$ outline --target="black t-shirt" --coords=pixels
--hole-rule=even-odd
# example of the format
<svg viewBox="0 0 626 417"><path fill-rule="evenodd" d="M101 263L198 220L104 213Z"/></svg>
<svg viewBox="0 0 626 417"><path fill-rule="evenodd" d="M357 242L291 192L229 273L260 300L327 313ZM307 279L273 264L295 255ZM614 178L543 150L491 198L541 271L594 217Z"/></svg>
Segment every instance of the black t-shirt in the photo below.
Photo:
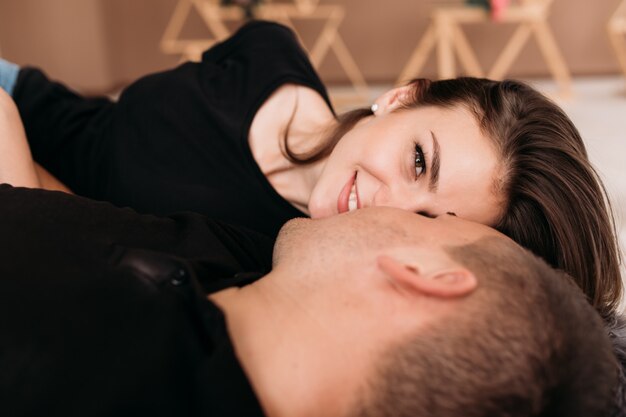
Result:
<svg viewBox="0 0 626 417"><path fill-rule="evenodd" d="M195 211L232 224L240 224L273 237L288 219L305 216L279 195L263 175L251 152L248 141L250 125L259 108L276 89L287 82L310 87L319 93L330 106L326 90L292 31L283 26L268 22L254 22L246 25L230 38L205 52L200 63L186 63L172 70L146 76L127 88L116 103L103 99L84 99L59 84L49 81L40 70L26 68L20 71L14 97L25 125L33 156L76 193L148 213L167 214L183 210Z"/></svg>
<svg viewBox="0 0 626 417"><path fill-rule="evenodd" d="M233 351L221 311L206 298L205 292L248 283L270 269L272 242L261 235L221 224L190 213L161 218L62 193L33 190L0 185L0 253L4 254L0 267L0 416L259 416L264 415Z"/></svg>

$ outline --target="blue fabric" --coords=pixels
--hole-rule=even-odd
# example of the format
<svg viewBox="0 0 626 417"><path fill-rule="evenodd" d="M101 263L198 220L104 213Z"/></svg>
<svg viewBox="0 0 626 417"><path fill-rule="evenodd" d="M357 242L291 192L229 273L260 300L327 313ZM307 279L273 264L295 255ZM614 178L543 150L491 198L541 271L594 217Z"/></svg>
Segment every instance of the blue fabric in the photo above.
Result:
<svg viewBox="0 0 626 417"><path fill-rule="evenodd" d="M12 63L0 58L0 88L4 89L11 97L16 83L20 68L17 64Z"/></svg>

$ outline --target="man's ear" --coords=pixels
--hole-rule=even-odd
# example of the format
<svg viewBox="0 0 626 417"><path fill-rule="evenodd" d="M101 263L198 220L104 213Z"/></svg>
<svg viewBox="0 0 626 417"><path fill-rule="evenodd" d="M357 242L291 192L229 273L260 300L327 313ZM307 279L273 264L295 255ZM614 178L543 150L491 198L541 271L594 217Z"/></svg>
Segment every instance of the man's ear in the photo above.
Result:
<svg viewBox="0 0 626 417"><path fill-rule="evenodd" d="M403 263L389 256L382 255L377 258L378 267L397 285L408 291L434 297L445 298L454 298L467 296L475 290L478 283L474 274L467 269L460 266L438 270L432 273L424 274L414 267Z"/></svg>
<svg viewBox="0 0 626 417"><path fill-rule="evenodd" d="M377 109L374 114L377 116L389 113L395 110L406 102L411 94L412 88L411 86L401 86L388 91L382 95L377 98L374 103L377 105Z"/></svg>

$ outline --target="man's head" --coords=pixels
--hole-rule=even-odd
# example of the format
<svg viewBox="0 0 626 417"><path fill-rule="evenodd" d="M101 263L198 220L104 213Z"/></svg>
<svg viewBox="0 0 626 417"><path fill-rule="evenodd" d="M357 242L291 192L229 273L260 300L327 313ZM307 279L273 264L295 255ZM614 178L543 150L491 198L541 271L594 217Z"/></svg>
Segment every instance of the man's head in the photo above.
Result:
<svg viewBox="0 0 626 417"><path fill-rule="evenodd" d="M275 249L275 270L288 279L283 282L309 316L314 317L315 326L325 328L326 343L338 345L345 352L331 368L353 374L353 393L344 410L347 415L372 416L426 416L549 415L586 416L599 415L608 408L617 378L616 362L601 321L579 290L567 276L550 268L542 261L491 229L450 216L431 219L391 208L374 208L321 220L298 220L287 225L281 233ZM332 354L327 351L325 361L333 362Z"/></svg>

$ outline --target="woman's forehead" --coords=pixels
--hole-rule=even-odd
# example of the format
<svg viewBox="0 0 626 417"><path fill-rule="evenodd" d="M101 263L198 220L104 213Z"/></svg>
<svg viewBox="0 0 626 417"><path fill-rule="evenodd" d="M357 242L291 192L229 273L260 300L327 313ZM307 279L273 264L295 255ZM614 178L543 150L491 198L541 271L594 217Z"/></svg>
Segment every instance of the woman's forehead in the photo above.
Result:
<svg viewBox="0 0 626 417"><path fill-rule="evenodd" d="M468 110L463 108L455 110L444 109L445 114L432 126L432 143L426 143L427 160L430 156L432 176L432 160L438 160L438 185L432 196L443 211L452 211L461 217L486 224L494 224L500 216L503 197L498 194L496 185L501 171L501 162L492 140L483 133L475 119Z"/></svg>

